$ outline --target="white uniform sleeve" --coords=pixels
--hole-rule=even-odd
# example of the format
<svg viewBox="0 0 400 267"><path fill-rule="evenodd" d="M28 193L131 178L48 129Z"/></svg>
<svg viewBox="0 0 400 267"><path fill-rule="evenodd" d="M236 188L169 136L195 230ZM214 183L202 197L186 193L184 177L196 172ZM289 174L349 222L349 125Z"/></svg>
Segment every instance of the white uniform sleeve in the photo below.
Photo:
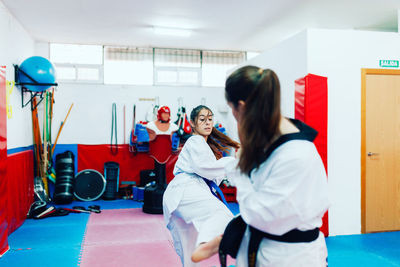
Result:
<svg viewBox="0 0 400 267"><path fill-rule="evenodd" d="M222 180L226 178L225 167L230 162L234 161L234 157L224 157L218 160L216 158L211 149L203 137L199 136L192 136L185 145L188 152L191 160L192 168L193 172L200 176L209 180L213 180L218 186Z"/></svg>
<svg viewBox="0 0 400 267"><path fill-rule="evenodd" d="M247 175L241 174L236 170L226 174L233 177L233 183L237 188L237 199L239 203L240 212L246 223L262 231L277 235L281 235L301 225L313 218L323 215L329 204L327 200L327 185L325 172L321 161L317 152L304 151L294 151L291 154L285 153L275 158L272 167L268 169L262 166L256 171L252 173L252 177L253 181L259 181L253 184Z"/></svg>

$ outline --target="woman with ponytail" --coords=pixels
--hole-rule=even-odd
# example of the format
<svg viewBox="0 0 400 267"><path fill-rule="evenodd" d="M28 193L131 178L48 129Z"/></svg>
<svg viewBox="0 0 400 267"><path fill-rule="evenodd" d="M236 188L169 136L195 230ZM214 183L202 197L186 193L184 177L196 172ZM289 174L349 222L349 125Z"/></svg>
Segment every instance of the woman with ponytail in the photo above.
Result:
<svg viewBox="0 0 400 267"><path fill-rule="evenodd" d="M191 259L192 252L199 246L222 234L226 226L233 217L232 211L219 199L214 190L218 190L218 185L226 178L225 169L226 165L234 161L234 157L222 157L222 152L233 148L238 150L239 144L217 130L213 125L213 113L208 107L201 105L193 109L190 115L190 121L193 131L193 135L185 143L180 153L173 172L175 177L168 185L163 197L163 211L165 222L172 235L175 249L184 267L197 266Z"/></svg>
<svg viewBox="0 0 400 267"><path fill-rule="evenodd" d="M318 267L327 265L327 251L324 236L318 229L322 224L322 217L329 207L326 173L321 159L313 143L317 134L315 130L300 121L283 117L280 108L280 84L277 76L272 70L259 68L254 66L246 66L237 70L227 78L225 89L226 99L238 124L239 137L241 144L241 151L238 161L226 167L228 176L237 189L237 199L241 214L228 224L222 238L216 237L213 242L208 242L193 253L192 257L196 262L205 259L218 252L221 260L221 265L225 266L226 254L236 258L236 267L251 266L277 266L281 267L296 266Z"/></svg>

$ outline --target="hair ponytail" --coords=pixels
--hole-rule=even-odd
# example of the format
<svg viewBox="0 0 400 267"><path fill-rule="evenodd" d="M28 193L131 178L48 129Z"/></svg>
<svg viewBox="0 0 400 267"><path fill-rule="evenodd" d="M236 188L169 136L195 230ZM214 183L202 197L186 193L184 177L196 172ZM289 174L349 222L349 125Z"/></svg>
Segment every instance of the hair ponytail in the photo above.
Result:
<svg viewBox="0 0 400 267"><path fill-rule="evenodd" d="M263 162L259 162L265 151L270 145L275 137L279 134L279 125L281 116L280 107L280 84L277 76L273 71L268 69L264 70L254 66L246 66L235 71L227 80L225 89L227 101L232 103L237 108L240 100L245 101L245 106L239 127L239 135L241 143L241 152L239 162L239 168L244 173L249 173L253 168L257 168Z"/></svg>
<svg viewBox="0 0 400 267"><path fill-rule="evenodd" d="M213 127L210 135L207 139L207 142L217 159L222 158L222 152L226 152L228 153L230 148L238 149L240 147L239 143L233 140L218 130L214 127Z"/></svg>

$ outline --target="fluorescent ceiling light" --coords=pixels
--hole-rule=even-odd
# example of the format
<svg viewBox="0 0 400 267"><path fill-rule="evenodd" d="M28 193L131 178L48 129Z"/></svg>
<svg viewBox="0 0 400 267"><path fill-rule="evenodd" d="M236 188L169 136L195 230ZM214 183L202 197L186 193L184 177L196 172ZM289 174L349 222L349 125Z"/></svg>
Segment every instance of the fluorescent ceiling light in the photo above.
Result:
<svg viewBox="0 0 400 267"><path fill-rule="evenodd" d="M166 35L180 37L188 37L190 36L192 31L191 30L174 28L158 27L153 27L154 33L157 34L162 35Z"/></svg>

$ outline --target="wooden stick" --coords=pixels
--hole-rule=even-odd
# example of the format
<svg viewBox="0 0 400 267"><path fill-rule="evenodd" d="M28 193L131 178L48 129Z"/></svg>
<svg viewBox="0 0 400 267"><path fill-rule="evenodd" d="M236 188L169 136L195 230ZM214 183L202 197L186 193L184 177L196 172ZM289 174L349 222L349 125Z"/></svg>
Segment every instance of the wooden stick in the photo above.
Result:
<svg viewBox="0 0 400 267"><path fill-rule="evenodd" d="M42 177L41 155L41 143L40 130L38 126L38 118L37 109L36 105L37 105L36 97L35 96L32 100L33 106L35 106L35 108L32 112L32 122L35 150L36 170L36 176Z"/></svg>
<svg viewBox="0 0 400 267"><path fill-rule="evenodd" d="M43 107L43 133L43 153L42 162L43 160L42 178L45 190L47 195L49 195L48 185L47 178L48 155L47 144L47 113L48 97L48 93L46 92L45 104Z"/></svg>
<svg viewBox="0 0 400 267"><path fill-rule="evenodd" d="M59 137L63 127L68 117L73 106L73 103L72 103L64 120L63 122L62 120L60 127L55 141L52 148L52 156L54 153L55 147L57 143Z"/></svg>

